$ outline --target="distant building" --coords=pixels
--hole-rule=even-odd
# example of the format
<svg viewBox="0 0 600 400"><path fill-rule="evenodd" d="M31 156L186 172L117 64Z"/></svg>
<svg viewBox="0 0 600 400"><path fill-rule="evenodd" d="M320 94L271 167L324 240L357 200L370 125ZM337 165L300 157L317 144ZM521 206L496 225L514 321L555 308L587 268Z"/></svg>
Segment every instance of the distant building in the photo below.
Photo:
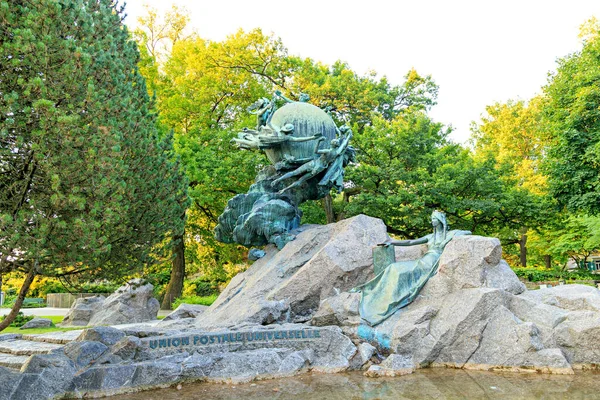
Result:
<svg viewBox="0 0 600 400"><path fill-rule="evenodd" d="M584 268L590 271L600 273L600 253L592 255L587 258L586 262L580 261L578 265L574 260L570 259L567 263L567 270L574 270L580 268Z"/></svg>
<svg viewBox="0 0 600 400"><path fill-rule="evenodd" d="M600 273L600 254L594 254L596 255L589 256L586 261L584 266L584 261L581 261L581 267L593 272L599 271L597 272Z"/></svg>
<svg viewBox="0 0 600 400"><path fill-rule="evenodd" d="M598 254L590 257L589 266L588 268L591 270L598 271L600 270L600 254Z"/></svg>

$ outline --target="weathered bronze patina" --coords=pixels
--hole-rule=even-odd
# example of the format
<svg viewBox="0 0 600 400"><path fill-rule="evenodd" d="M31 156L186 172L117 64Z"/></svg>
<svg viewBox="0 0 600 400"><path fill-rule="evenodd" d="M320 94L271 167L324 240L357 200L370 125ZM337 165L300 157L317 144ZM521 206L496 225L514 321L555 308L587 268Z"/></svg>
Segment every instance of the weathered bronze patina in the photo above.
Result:
<svg viewBox="0 0 600 400"><path fill-rule="evenodd" d="M457 230L449 231L444 212L434 211L431 220L433 227L433 233L418 239L410 240L389 240L379 245L384 248L374 249L374 266L376 275L374 279L354 289L354 291L362 292L359 311L362 319L372 326L379 324L396 312L397 310L410 304L417 296L430 277L436 274L440 257L446 244L456 236L469 234L472 232ZM393 250L389 246L410 246L428 244L428 250L419 260L394 262ZM382 264L391 262L391 264Z"/></svg>
<svg viewBox="0 0 600 400"><path fill-rule="evenodd" d="M354 158L354 149L348 145L353 133L345 126L338 128L329 114L308 102L308 96L302 95L297 103L276 92L271 101L266 98L260 99L250 107L249 111L257 115L257 129L244 129L232 141L239 149L264 151L272 164L262 169L248 192L230 199L226 208L219 218L215 233L217 240L227 243L237 243L250 247L273 243L280 249L295 236L289 232L300 226L301 210L297 207L304 201L322 199L333 189L342 191L344 167ZM276 102L279 98L287 103L277 110Z"/></svg>

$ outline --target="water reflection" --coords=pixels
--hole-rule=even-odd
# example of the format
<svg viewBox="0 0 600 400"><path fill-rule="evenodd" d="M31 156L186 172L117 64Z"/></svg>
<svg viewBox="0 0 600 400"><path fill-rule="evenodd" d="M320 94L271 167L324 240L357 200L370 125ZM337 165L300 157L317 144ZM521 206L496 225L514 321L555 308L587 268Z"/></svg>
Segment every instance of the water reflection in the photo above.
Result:
<svg viewBox="0 0 600 400"><path fill-rule="evenodd" d="M142 392L130 395L116 396L110 399L117 400L167 400L176 399L205 400L238 399L243 400L292 399L355 400L398 399L581 399L600 398L600 372L582 372L569 376L538 374L495 373L446 369L425 369L411 375L393 378L366 378L359 372L344 374L310 374L289 378L256 382L244 384L209 384L205 383L183 384L180 391L175 388Z"/></svg>

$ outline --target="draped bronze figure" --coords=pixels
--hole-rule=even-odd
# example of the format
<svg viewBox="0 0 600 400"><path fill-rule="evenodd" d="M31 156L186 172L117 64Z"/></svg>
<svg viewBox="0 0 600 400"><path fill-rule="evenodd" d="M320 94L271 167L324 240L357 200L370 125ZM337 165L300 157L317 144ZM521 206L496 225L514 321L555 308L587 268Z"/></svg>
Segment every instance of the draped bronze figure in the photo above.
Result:
<svg viewBox="0 0 600 400"><path fill-rule="evenodd" d="M352 290L362 293L359 310L362 319L366 321L369 325L374 326L382 322L401 308L411 303L417 296L430 277L436 274L440 257L446 244L455 236L470 234L472 232L457 230L449 231L444 212L434 211L431 218L433 233L418 239L410 240L388 240L378 246L409 246L423 244L428 244L428 251L418 260L395 262L388 265L374 265L376 275L374 279Z"/></svg>

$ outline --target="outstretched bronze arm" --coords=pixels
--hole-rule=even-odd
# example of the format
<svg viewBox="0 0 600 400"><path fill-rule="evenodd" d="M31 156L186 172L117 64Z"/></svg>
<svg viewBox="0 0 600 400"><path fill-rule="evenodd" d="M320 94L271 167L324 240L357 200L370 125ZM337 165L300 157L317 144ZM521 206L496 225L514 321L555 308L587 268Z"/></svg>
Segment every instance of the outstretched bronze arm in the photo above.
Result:
<svg viewBox="0 0 600 400"><path fill-rule="evenodd" d="M276 96L284 100L289 103L294 103L295 101L290 99L283 95L281 91L277 90L275 92L275 96Z"/></svg>
<svg viewBox="0 0 600 400"><path fill-rule="evenodd" d="M319 148L320 143L326 139L322 136L315 141L314 152L316 154L321 154L318 148Z"/></svg>
<svg viewBox="0 0 600 400"><path fill-rule="evenodd" d="M408 240L394 240L390 238L389 238L384 242L377 245L379 246L409 246L416 245L425 244L429 241L428 240L427 236L416 239Z"/></svg>
<svg viewBox="0 0 600 400"><path fill-rule="evenodd" d="M322 133L318 133L316 134L311 136L305 137L298 137L288 136L288 140L292 142L302 142L314 140L318 139L323 138L323 134Z"/></svg>

